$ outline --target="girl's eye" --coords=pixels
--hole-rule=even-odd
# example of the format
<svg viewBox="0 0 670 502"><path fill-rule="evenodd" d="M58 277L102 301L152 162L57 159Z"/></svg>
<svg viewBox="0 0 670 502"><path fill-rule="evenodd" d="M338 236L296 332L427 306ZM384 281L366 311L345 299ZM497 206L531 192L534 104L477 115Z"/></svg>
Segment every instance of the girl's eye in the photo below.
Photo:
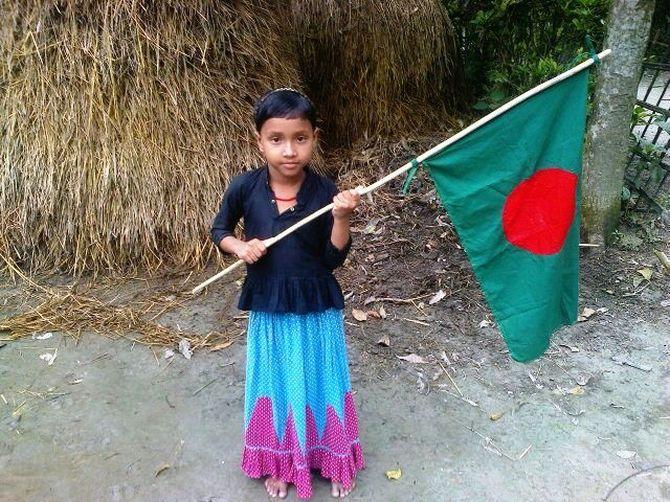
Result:
<svg viewBox="0 0 670 502"><path fill-rule="evenodd" d="M307 138L304 136L300 136L297 138L298 142L299 142L303 143L302 142L306 141Z"/></svg>
<svg viewBox="0 0 670 502"><path fill-rule="evenodd" d="M270 137L270 141L275 144L279 143L280 142L280 138L276 137L272 137L271 139Z"/></svg>

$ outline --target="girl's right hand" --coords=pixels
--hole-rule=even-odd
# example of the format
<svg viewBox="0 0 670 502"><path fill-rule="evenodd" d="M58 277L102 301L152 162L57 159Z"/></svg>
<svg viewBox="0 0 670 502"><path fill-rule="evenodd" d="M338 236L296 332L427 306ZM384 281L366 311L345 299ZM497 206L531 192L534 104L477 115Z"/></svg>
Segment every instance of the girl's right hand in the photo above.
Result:
<svg viewBox="0 0 670 502"><path fill-rule="evenodd" d="M256 262L266 254L267 249L263 241L257 239L253 239L246 242L242 242L235 253L238 258L248 264L252 264Z"/></svg>

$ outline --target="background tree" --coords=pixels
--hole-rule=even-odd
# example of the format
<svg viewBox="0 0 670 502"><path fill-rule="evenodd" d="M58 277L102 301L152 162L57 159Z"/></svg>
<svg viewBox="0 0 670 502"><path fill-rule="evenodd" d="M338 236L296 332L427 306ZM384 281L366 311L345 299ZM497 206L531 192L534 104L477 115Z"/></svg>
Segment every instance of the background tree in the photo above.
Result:
<svg viewBox="0 0 670 502"><path fill-rule="evenodd" d="M655 0L614 0L611 7L604 46L612 49L613 55L604 61L599 69L593 109L589 118L585 148L583 182L583 229L589 242L602 243L607 241L615 229L619 218L625 166L628 153L628 142L631 114L634 107L642 63L648 41Z"/></svg>

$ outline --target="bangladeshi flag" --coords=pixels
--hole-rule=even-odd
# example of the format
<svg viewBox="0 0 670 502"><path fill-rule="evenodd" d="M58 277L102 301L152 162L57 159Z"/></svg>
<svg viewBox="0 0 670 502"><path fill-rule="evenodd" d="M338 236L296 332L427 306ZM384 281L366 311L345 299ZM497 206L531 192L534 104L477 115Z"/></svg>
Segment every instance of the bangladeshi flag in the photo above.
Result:
<svg viewBox="0 0 670 502"><path fill-rule="evenodd" d="M445 207L453 222L489 305L508 346L513 359L524 362L538 357L547 349L551 334L560 326L575 323L578 307L579 184L585 123L588 71L584 70L555 84L521 102L444 149L422 161L429 170Z"/></svg>

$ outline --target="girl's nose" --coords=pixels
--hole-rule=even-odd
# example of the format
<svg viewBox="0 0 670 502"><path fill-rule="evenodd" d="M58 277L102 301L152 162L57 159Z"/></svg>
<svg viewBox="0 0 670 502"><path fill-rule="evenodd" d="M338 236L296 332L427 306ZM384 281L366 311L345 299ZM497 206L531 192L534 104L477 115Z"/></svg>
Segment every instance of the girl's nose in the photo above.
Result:
<svg viewBox="0 0 670 502"><path fill-rule="evenodd" d="M291 157L295 155L295 150L291 142L290 141L285 143L284 152L284 156L289 157Z"/></svg>

